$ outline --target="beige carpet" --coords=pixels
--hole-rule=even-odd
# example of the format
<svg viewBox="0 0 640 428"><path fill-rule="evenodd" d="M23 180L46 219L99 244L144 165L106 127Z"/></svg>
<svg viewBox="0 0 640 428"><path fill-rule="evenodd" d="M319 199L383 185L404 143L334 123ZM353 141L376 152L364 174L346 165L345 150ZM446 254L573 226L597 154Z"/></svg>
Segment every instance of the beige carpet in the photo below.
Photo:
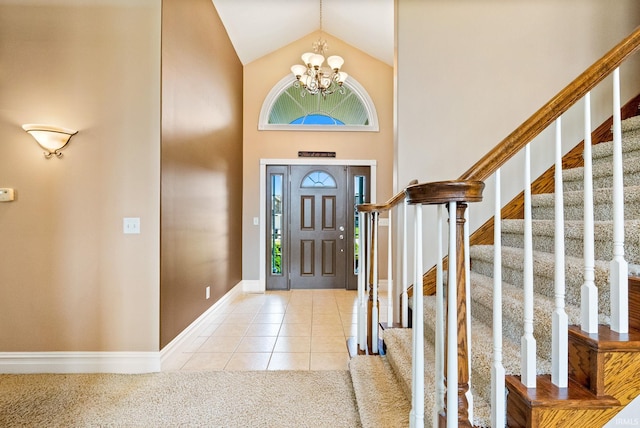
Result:
<svg viewBox="0 0 640 428"><path fill-rule="evenodd" d="M55 375L51 374L21 375L0 375L0 427L87 427L91 426L130 427L360 427L360 422L350 377L347 371L258 371L252 372L171 372L140 375L88 374Z"/></svg>

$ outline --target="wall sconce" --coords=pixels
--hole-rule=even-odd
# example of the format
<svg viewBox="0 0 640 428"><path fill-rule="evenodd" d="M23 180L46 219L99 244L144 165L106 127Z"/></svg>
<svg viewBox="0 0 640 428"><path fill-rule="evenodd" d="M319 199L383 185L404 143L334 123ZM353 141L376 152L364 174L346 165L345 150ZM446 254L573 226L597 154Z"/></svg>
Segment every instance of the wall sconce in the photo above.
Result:
<svg viewBox="0 0 640 428"><path fill-rule="evenodd" d="M72 136L76 134L78 131L48 125L34 124L25 124L21 127L28 133L31 134L38 144L45 150L44 154L46 158L50 158L54 153L58 158L62 157L61 151L67 144Z"/></svg>

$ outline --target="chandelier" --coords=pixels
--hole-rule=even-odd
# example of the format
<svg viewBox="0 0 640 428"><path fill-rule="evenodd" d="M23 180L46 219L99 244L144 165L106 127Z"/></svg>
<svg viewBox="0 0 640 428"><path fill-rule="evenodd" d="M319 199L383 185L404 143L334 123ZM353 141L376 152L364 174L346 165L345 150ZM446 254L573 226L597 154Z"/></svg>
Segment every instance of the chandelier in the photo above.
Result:
<svg viewBox="0 0 640 428"><path fill-rule="evenodd" d="M345 91L342 85L347 78L348 74L340 70L344 62L343 58L337 55L329 56L327 59L328 68L323 66L325 59L324 55L328 49L328 44L322 37L322 0L320 0L320 38L312 44L313 52L306 52L300 57L305 65L292 65L291 70L296 79L293 86L301 89L301 96L305 96L306 92L312 95L320 94L324 97L337 91L343 95Z"/></svg>

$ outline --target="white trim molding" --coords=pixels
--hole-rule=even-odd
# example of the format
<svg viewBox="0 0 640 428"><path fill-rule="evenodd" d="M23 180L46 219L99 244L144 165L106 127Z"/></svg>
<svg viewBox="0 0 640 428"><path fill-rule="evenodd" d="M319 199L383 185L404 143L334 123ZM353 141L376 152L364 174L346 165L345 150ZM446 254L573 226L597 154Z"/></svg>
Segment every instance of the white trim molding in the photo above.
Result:
<svg viewBox="0 0 640 428"><path fill-rule="evenodd" d="M307 125L269 124L269 115L274 103L285 90L292 85L295 80L292 74L288 74L279 81L271 90L268 94L261 108L258 125L258 130L301 131L340 131L379 132L379 125L377 111L373 101L364 87L351 76L344 82L344 86L350 89L362 102L367 112L369 123L368 125L344 125L338 126L316 125Z"/></svg>
<svg viewBox="0 0 640 428"><path fill-rule="evenodd" d="M160 352L2 352L0 356L0 373L11 374L56 373L115 373L132 374L156 372L160 371Z"/></svg>

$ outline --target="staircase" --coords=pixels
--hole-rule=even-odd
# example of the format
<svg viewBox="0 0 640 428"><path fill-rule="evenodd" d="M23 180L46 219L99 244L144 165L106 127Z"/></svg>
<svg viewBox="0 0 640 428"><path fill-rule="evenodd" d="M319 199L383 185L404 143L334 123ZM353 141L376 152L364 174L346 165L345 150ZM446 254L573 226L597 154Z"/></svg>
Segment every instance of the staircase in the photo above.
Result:
<svg viewBox="0 0 640 428"><path fill-rule="evenodd" d="M566 310L569 320L569 364L570 380L568 388L560 390L550 383L551 362L544 357L551 355L551 315L554 309L554 257L553 194L532 195L535 303L534 316L534 333L537 343L538 369L537 389L527 391L519 381L520 359L520 340L523 334L523 219L502 220L503 337L503 363L507 376L508 397L507 426L602 426L640 393L640 310L637 306L640 296L636 279L630 281L630 310L630 334L618 335L607 328L609 303L608 272L612 255L611 182L612 142L593 145L595 257L595 281L599 291L600 323L600 335L588 335L573 325L580 324L580 289L583 283L583 167L563 170L565 204ZM411 407L411 329L391 328L382 332L387 355L378 357L359 355L352 358L350 368L363 426L408 427ZM472 363L473 425L490 426L492 335L493 245L472 245L470 249L471 269ZM640 272L640 115L622 121L625 198L625 255L631 275ZM425 426L432 426L436 382L434 374L435 296L424 296L425 370Z"/></svg>

